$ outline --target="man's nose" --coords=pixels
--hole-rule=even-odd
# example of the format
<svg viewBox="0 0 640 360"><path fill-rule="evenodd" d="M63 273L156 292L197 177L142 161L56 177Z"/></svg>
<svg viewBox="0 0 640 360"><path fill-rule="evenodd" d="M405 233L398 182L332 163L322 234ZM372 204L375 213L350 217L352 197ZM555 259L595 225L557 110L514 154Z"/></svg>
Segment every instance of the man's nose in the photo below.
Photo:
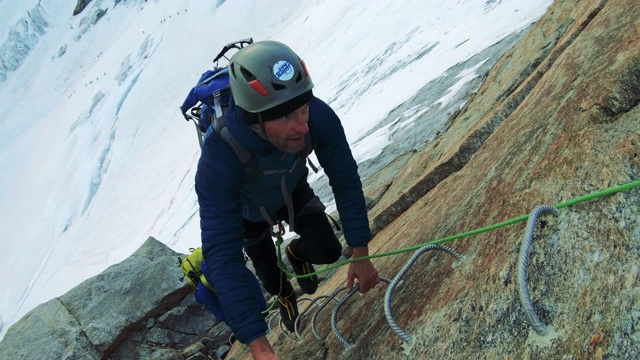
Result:
<svg viewBox="0 0 640 360"><path fill-rule="evenodd" d="M305 134L309 131L308 124L308 117L304 114L297 114L295 115L294 124L294 130L299 133Z"/></svg>

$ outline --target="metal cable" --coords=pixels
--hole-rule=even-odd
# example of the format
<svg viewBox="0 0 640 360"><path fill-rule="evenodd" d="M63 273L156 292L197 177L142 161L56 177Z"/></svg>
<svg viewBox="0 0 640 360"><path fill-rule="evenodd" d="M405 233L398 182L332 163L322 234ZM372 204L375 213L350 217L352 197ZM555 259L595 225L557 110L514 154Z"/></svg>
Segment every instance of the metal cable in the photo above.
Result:
<svg viewBox="0 0 640 360"><path fill-rule="evenodd" d="M410 344L413 342L413 338L398 326L391 311L391 297L394 290L408 270L423 253L430 250L434 250L443 251L451 255L459 261L463 261L463 256L451 248L439 245L427 245L417 250L408 262L404 266L394 278L389 285L386 291L384 301L384 310L387 321L393 330L405 343Z"/></svg>
<svg viewBox="0 0 640 360"><path fill-rule="evenodd" d="M558 210L551 206L543 205L535 208L531 213L529 217L522 245L521 246L518 262L518 275L517 279L519 286L519 294L520 300L524 309L527 320L537 333L542 336L546 335L547 331L545 325L539 320L532 303L527 287L527 268L529 259L529 255L534 236L535 229L537 225L538 219L542 214L550 213L556 216L558 215Z"/></svg>
<svg viewBox="0 0 640 360"><path fill-rule="evenodd" d="M548 332L545 327L538 319L530 299L526 284L528 257L538 219L541 214L548 213L558 215L557 209L568 207L586 201L635 188L640 186L640 179L629 183L596 192L558 204L554 207L548 206L540 206L534 209L530 215L524 215L506 221L463 233L432 241L428 243L390 252L368 256L362 259L371 259L379 257L394 255L408 251L417 250L413 257L401 272L396 275L393 282L381 277L381 279L389 284L385 298L385 314L389 323L396 333L407 343L411 343L413 339L395 324L390 308L390 297L393 290L407 270L420 254L428 250L443 250L460 260L464 259L461 255L451 249L437 245L441 243L490 231L522 221L528 218L528 223L520 253L518 264L519 271L518 276L520 299L523 305L527 319L539 335L544 335ZM332 328L338 339L347 349L351 346L337 331L337 314L340 307L360 288L356 285L347 297L340 301L334 298L339 292L344 291L346 287L338 290L331 296L329 301L323 302L313 316L312 323L313 334L321 341L325 341L317 332L315 328L315 321L319 313L332 299L339 302L332 314ZM361 259L354 259L329 266L315 273L325 272ZM287 271L282 260L280 251L278 251L279 266L282 272L290 276L298 277ZM267 317L269 329L271 331L271 322L275 316ZM299 321L295 323L296 335L300 338L298 327ZM328 298L324 294L318 298Z"/></svg>
<svg viewBox="0 0 640 360"><path fill-rule="evenodd" d="M306 297L297 299L297 303L304 301L309 301L310 303L305 309L300 312L294 323L295 334L300 341L305 340L301 333L300 324L302 318L304 318L313 305L319 306L314 314L311 321L312 331L318 340L325 341L318 333L315 327L315 322L318 314L331 300L340 301L334 297L340 292L345 289L344 287L332 295L321 295L313 299ZM271 333L272 330L271 321L275 318L281 319L279 321L280 329L284 332L282 325L281 316L278 310L269 313L265 319L268 324L268 328ZM324 299L329 299L329 300L318 305L318 301ZM287 336L290 340L294 340L291 336Z"/></svg>
<svg viewBox="0 0 640 360"><path fill-rule="evenodd" d="M528 223L518 261L518 278L520 298L528 321L539 335L544 335L548 332L535 313L527 288L526 279L529 254L539 216L546 213L558 215L558 209L567 207L590 200L635 188L640 187L640 179L629 183L599 191L552 206L540 206L534 209L531 214L521 216L505 221L478 229L432 241L427 243L385 253L367 256L362 259L370 259L398 254L404 252L416 250L415 254L402 271L396 275L393 283L387 279L381 278L389 284L385 298L385 314L392 329L407 343L412 343L413 339L398 327L393 318L390 308L390 297L393 290L407 270L420 254L428 250L443 250L460 260L464 259L461 255L451 249L445 247L437 248L432 248L438 244L490 231L528 219ZM349 349L351 345L340 335L337 329L337 314L341 306L360 288L356 285L349 295L339 302L332 314L331 323L335 335L345 348ZM312 320L312 329L318 340L325 341L315 330L315 321L319 313L331 300L335 300L335 296L346 288L341 288L332 295L329 300L320 305ZM361 259L354 259L329 266L315 273L325 272ZM278 252L279 266L285 274L296 277L296 275L288 272L281 261L281 254ZM296 324L296 335L300 337L299 332Z"/></svg>
<svg viewBox="0 0 640 360"><path fill-rule="evenodd" d="M313 299L306 297L302 297L296 300L298 304L303 301L309 301L310 303L305 309L300 312L298 316L294 322L294 330L295 334L299 340L305 340L302 336L299 328L301 320L310 309L314 305L321 306L317 304L318 299L319 300L328 296L322 295Z"/></svg>
<svg viewBox="0 0 640 360"><path fill-rule="evenodd" d="M342 301L336 298L338 294L346 289L346 286L341 288L336 291L330 296L329 295L329 300L323 303L320 307L314 314L312 318L312 331L316 338L324 344L324 342L325 338L324 338L317 332L316 327L316 321L318 314L319 316L320 311L322 311L331 300L335 300L339 303Z"/></svg>
<svg viewBox="0 0 640 360"><path fill-rule="evenodd" d="M346 286L339 289L331 295L321 295L314 299L304 298L299 299L298 301L302 300L311 301L311 304L302 311L296 320L294 327L296 336L299 340L303 340L299 327L300 321L314 304L318 306L318 308L312 317L311 326L314 336L324 344L325 339L319 334L316 328L316 319L320 312L333 300L339 301L332 313L331 322L332 329L339 342L347 349L352 346L340 333L337 327L338 317L338 313L343 304L359 290L359 285L357 284L342 301L335 298L342 291L346 290ZM454 257L459 261L463 261L463 256L454 250L445 246L437 245L427 245L417 250L412 257L399 272L393 280L384 277L380 277L382 281L390 285L385 294L384 305L385 315L390 326L406 343L410 343L414 340L397 325L391 311L391 297L394 289L420 255L427 251L432 250L444 251ZM329 299L318 305L316 302L322 299ZM291 340L294 341L290 336L286 336ZM280 326L282 330L282 324Z"/></svg>
<svg viewBox="0 0 640 360"><path fill-rule="evenodd" d="M272 332L273 330L271 323L274 318L276 318L276 312L274 311L270 311L268 315L265 317L265 321L267 322L269 332Z"/></svg>
<svg viewBox="0 0 640 360"><path fill-rule="evenodd" d="M356 284L348 295L341 301L339 303L334 309L332 313L331 321L332 329L336 337L347 350L352 346L347 340L342 337L337 328L337 315L339 310L341 306L359 290L359 284ZM381 276L380 279L384 282L388 284L392 281L387 278Z"/></svg>

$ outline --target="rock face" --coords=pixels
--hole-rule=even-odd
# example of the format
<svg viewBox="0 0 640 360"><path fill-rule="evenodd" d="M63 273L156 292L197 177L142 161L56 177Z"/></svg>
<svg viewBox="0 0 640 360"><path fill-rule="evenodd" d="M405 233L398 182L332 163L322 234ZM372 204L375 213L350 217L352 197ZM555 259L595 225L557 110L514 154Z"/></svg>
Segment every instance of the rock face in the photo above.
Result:
<svg viewBox="0 0 640 360"><path fill-rule="evenodd" d="M370 253L378 254L409 247L494 224L526 214L539 204L556 204L609 187L640 179L640 7L636 0L570 1L555 1L526 37L500 59L464 110L450 121L447 130L409 159L396 177L384 172L368 180L367 195L377 201L369 213L376 235L370 245ZM634 189L563 208L557 217L545 215L537 229L529 259L527 286L537 315L551 330L546 338L536 336L526 319L518 294L518 255L526 224L522 222L445 244L466 256L464 261L453 269L454 258L440 252L427 252L411 267L393 293L391 308L398 326L414 338L413 343L405 346L384 318L384 283L364 296L355 296L340 308L336 324L340 334L353 346L346 350L330 329L331 305L317 317L317 331L327 338L321 343L314 338L307 318L302 340L289 341L278 329L268 336L283 358L336 359L408 359L423 358L486 359L591 358L640 359L640 190ZM411 257L411 252L373 259L381 275L392 279ZM346 266L320 287L317 294L330 294L345 284ZM229 355L237 359L251 358L245 346L235 346Z"/></svg>
<svg viewBox="0 0 640 360"><path fill-rule="evenodd" d="M180 359L208 355L214 356L219 349L225 346L228 350L229 329L223 324L218 324L214 317L194 301L193 288L182 281L183 274L177 265L179 254L153 238L149 238L140 249L123 262L112 266L99 275L84 282L62 296L37 307L10 328L0 344L0 359L7 359L160 359Z"/></svg>
<svg viewBox="0 0 640 360"><path fill-rule="evenodd" d="M371 254L382 254L401 249L415 249L428 242L516 218L541 204L553 205L640 178L640 7L635 0L557 0L527 35L498 61L465 108L449 120L447 129L418 152L407 153L364 182L375 237L370 244ZM303 317L301 339L289 338L276 328L267 336L283 359L494 359L585 358L640 359L640 189L636 188L562 208L557 216L544 215L535 230L524 287L529 291L534 313L547 328L547 336L538 336L528 322L519 297L518 260L526 224L522 221L443 244L464 255L462 263L441 251L427 251L410 267L392 294L389 307L398 327L412 339L405 344L385 319L384 300L387 285L382 284L364 296L354 296L338 309L335 326L342 341L332 332L330 318L336 302L331 302L316 319L316 331L325 341L318 341L310 330L311 314ZM134 255L62 296L36 308L11 327L0 344L0 358L135 359L215 359L224 356L230 331L195 303L176 263L177 254L151 238ZM409 251L372 260L383 277L394 278L413 254ZM345 285L346 265L327 274L316 295L331 294ZM250 359L246 346L235 343L227 358ZM300 302L302 310L309 302Z"/></svg>
<svg viewBox="0 0 640 360"><path fill-rule="evenodd" d="M77 3L76 7L74 8L73 15L75 16L81 13L91 1L92 0L78 0Z"/></svg>

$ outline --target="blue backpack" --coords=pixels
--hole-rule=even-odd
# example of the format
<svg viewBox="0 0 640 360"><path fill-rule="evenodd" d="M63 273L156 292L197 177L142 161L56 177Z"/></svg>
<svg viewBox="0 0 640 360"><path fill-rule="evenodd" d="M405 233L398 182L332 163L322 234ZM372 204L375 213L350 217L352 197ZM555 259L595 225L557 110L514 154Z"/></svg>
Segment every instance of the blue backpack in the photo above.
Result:
<svg viewBox="0 0 640 360"><path fill-rule="evenodd" d="M196 126L200 146L209 126L217 119L224 119L224 115L228 106L231 94L229 84L229 71L228 66L221 67L217 64L221 58L229 59L225 54L232 49L240 50L245 46L253 43L253 38L248 38L225 45L217 56L213 59L214 69L205 71L201 76L196 84L190 91L180 108L182 114L187 121L193 121Z"/></svg>
<svg viewBox="0 0 640 360"><path fill-rule="evenodd" d="M223 140L227 142L234 151L236 155L243 165L249 182L257 177L259 170L255 159L248 149L236 141L227 129L225 121L225 115L228 108L231 94L229 84L229 78L228 67L224 67L204 72L198 82L190 91L180 108L183 114L187 120L192 120L196 126L197 133L200 146L202 146L205 136L209 127L213 125L213 130L220 135ZM186 113L191 108L191 115Z"/></svg>
<svg viewBox="0 0 640 360"><path fill-rule="evenodd" d="M181 111L187 120L192 120L196 124L200 140L202 138L215 118L223 118L229 103L230 95L228 66L204 72L195 86L191 89L183 103L180 107ZM186 114L191 109L191 115Z"/></svg>

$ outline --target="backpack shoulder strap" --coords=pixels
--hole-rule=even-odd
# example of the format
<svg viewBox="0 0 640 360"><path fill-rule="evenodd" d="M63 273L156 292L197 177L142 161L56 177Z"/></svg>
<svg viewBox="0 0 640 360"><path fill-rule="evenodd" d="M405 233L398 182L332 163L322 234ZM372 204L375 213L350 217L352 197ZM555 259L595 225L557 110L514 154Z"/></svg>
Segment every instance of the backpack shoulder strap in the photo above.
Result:
<svg viewBox="0 0 640 360"><path fill-rule="evenodd" d="M213 107L216 117L223 117L223 110L221 100L221 95L222 91L229 88L227 84L227 86L213 90L212 94L213 98ZM200 81L197 86L201 86L209 83L215 79L221 76L228 76L229 71L228 67L224 67L210 76Z"/></svg>
<svg viewBox="0 0 640 360"><path fill-rule="evenodd" d="M253 154L243 145L234 138L226 126L223 116L219 118L216 118L213 125L215 130L220 136L231 148L234 152L236 156L240 161L244 169L245 175L245 179L244 183L250 183L258 177L259 173L257 162Z"/></svg>
<svg viewBox="0 0 640 360"><path fill-rule="evenodd" d="M241 163L244 169L246 178L245 179L245 183L249 183L256 179L258 175L259 171L258 166L256 160L251 152L243 145L236 140L231 134L227 127L223 127L219 133L221 137L232 149Z"/></svg>
<svg viewBox="0 0 640 360"><path fill-rule="evenodd" d="M304 161L306 161L311 168L317 174L319 170L317 166L313 163L309 157L309 156L314 150L314 145L311 138L310 132L306 132L308 133L305 136L305 146L300 152L300 158Z"/></svg>
<svg viewBox="0 0 640 360"><path fill-rule="evenodd" d="M314 148L314 144L313 144L310 131L305 135L304 143L305 141L305 145L304 147L301 151L301 156L306 158L307 157L313 152Z"/></svg>

